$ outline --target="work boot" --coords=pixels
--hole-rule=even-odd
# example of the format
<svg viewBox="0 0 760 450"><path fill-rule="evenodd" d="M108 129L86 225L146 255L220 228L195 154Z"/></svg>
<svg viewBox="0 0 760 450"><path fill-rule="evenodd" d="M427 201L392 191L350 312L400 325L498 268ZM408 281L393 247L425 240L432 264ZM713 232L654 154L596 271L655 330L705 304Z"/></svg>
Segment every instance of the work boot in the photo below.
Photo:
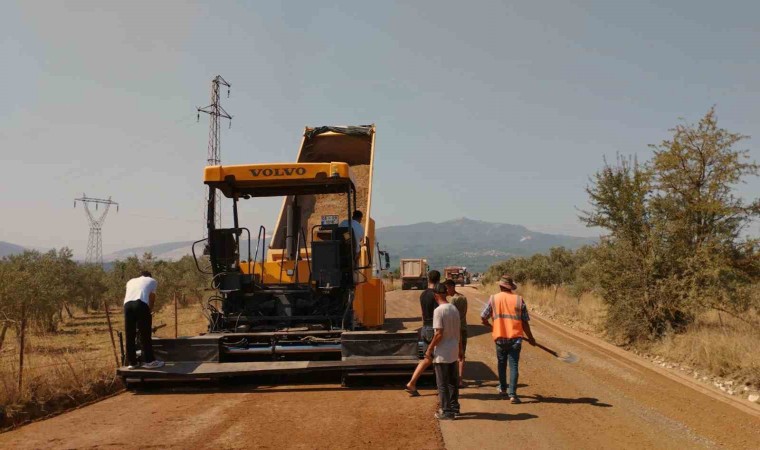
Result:
<svg viewBox="0 0 760 450"><path fill-rule="evenodd" d="M143 364L142 367L144 368L151 369L155 369L163 367L165 364L163 361L159 360L155 360L151 362Z"/></svg>
<svg viewBox="0 0 760 450"><path fill-rule="evenodd" d="M436 419L443 420L455 420L455 415L450 413L444 413L441 411L437 411L434 416Z"/></svg>

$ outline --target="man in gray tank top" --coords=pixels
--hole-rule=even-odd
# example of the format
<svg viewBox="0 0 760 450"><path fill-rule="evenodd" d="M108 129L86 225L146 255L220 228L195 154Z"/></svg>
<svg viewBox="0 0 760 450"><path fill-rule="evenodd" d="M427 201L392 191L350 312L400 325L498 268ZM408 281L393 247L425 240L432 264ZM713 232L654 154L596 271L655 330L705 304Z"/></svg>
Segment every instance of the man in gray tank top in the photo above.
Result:
<svg viewBox="0 0 760 450"><path fill-rule="evenodd" d="M426 358L432 358L436 377L436 383L438 388L440 409L434 416L441 420L453 420L460 412L459 398L458 362L462 354L460 335L460 317L457 308L446 301L447 290L444 284L438 284L435 288L435 298L439 306L435 309L433 317L433 326L435 333L426 353Z"/></svg>

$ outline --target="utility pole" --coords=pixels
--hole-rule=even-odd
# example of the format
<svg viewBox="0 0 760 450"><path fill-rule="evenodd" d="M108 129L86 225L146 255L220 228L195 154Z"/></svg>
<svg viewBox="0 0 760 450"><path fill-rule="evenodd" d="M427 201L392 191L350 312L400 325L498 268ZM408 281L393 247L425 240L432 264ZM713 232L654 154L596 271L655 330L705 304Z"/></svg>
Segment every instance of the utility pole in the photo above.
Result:
<svg viewBox="0 0 760 450"><path fill-rule="evenodd" d="M220 148L220 118L225 118L229 120L230 128L232 116L221 106L219 94L220 86L227 86L227 96L229 99L230 89L231 85L219 74L212 80L211 93L211 104L203 108L197 107L197 117L199 122L201 112L208 114L210 118L208 149L207 166L213 166L220 165L221 161ZM215 198L215 208L213 222L217 228L221 228L221 194L217 191ZM207 238L207 223L210 218L208 216L208 209L205 204L208 199L209 188L207 188L205 202L204 200L204 231L203 236Z"/></svg>
<svg viewBox="0 0 760 450"><path fill-rule="evenodd" d="M108 199L89 198L84 193L83 196L74 200L74 208L78 202L83 204L90 226L87 251L86 255L85 262L89 264L97 264L102 265L102 237L101 233L103 224L111 206L116 204L117 212L119 207L118 203L112 201L110 196ZM90 204L94 204L96 212L99 204L105 204L103 212L97 218L90 209Z"/></svg>

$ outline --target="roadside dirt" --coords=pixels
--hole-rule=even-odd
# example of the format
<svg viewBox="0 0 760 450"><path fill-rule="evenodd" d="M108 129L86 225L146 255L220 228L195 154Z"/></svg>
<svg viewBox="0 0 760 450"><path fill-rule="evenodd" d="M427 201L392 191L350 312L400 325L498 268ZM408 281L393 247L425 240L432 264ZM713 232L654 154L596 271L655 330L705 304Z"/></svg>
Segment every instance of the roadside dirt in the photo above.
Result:
<svg viewBox="0 0 760 450"><path fill-rule="evenodd" d="M549 347L573 352L581 357L580 363L568 365L527 344L522 352L518 393L525 403L516 406L497 398L496 359L488 330L480 325L478 316L485 296L470 287L460 290L470 299L467 386L461 393L463 414L457 421L437 423L432 417L437 402L433 388L423 389L420 398L408 398L398 386L386 388L341 388L337 380L322 379L317 383L297 383L292 379L281 380L282 386L197 387L183 390L122 394L81 409L0 435L1 448L211 448L442 448L504 448L514 444L530 448L758 448L760 440L760 415L738 408L692 388L550 322L533 317L533 329L538 340ZM389 294L387 310L394 328L414 328L419 326L419 291L394 291Z"/></svg>

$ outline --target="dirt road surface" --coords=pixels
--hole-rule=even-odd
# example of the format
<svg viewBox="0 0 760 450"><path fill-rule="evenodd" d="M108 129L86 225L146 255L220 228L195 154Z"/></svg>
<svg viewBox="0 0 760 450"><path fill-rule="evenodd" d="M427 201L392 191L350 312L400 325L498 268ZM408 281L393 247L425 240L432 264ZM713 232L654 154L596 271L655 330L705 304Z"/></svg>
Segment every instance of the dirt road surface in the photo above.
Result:
<svg viewBox="0 0 760 450"><path fill-rule="evenodd" d="M521 359L518 393L525 402L516 406L497 398L495 354L488 330L479 324L479 313L486 296L470 286L461 290L470 299L467 386L461 393L462 415L457 421L437 423L432 417L437 401L433 388L423 389L420 398L409 398L397 387L376 388L341 388L337 380L321 379L319 384L283 379L280 386L197 387L191 390L120 394L107 400L0 435L1 448L288 448L504 448L513 443L530 448L760 448L760 416L754 408L739 407L708 392L700 392L621 351L534 316L532 324L537 339L545 345L580 355L580 363L568 365L526 344ZM418 328L419 291L393 291L388 297L388 313L396 327Z"/></svg>

